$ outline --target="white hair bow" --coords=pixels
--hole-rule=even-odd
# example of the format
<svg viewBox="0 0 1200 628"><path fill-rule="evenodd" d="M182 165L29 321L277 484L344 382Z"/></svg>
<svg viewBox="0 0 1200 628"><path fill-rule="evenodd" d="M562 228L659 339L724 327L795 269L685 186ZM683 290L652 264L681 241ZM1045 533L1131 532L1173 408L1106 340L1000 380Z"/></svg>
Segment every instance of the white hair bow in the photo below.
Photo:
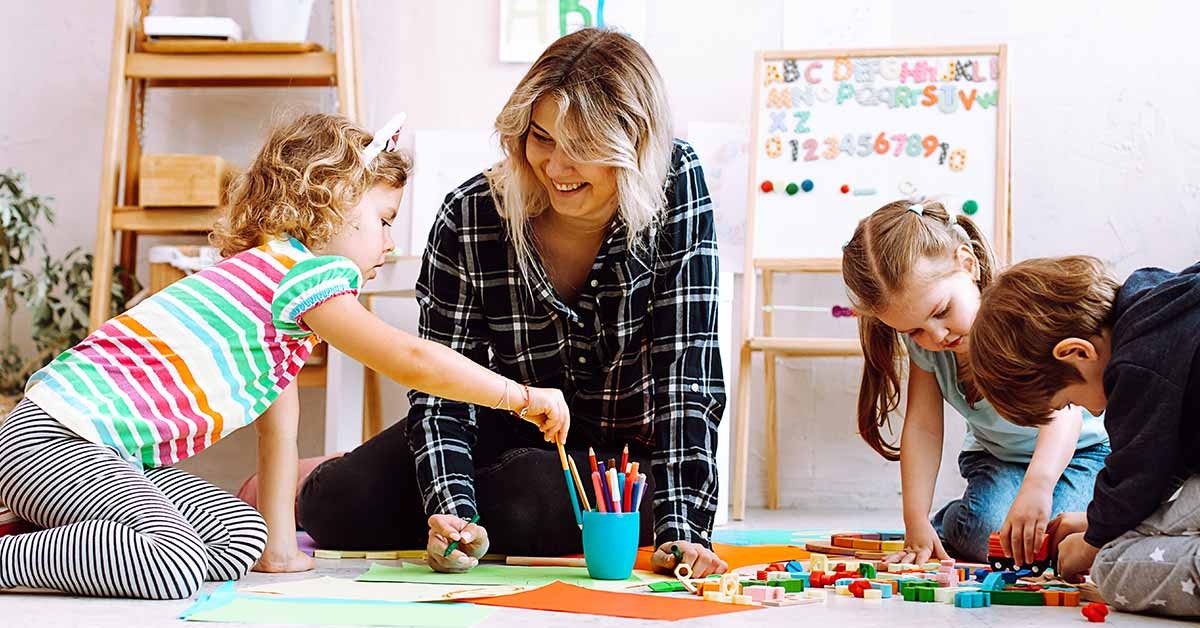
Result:
<svg viewBox="0 0 1200 628"><path fill-rule="evenodd" d="M388 122L375 133L371 142L364 150L363 155L364 164L368 166L383 151L391 152L397 149L400 131L406 119L406 113L401 112L392 117Z"/></svg>

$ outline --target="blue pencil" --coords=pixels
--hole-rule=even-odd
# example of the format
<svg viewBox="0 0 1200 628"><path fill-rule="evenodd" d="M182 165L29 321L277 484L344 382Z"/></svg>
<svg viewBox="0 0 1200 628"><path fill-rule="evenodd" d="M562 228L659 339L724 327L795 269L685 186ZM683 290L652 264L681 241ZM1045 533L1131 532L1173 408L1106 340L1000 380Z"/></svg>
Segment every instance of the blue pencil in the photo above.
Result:
<svg viewBox="0 0 1200 628"><path fill-rule="evenodd" d="M578 526L582 529L582 515L573 477L567 459L563 445L560 441L557 446L564 475L575 518Z"/></svg>

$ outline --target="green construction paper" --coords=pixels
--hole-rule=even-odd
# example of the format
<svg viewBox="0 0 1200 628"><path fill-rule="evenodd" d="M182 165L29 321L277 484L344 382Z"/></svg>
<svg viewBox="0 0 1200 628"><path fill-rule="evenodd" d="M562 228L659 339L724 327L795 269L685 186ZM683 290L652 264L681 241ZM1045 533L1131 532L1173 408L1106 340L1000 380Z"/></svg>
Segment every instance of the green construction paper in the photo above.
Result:
<svg viewBox="0 0 1200 628"><path fill-rule="evenodd" d="M185 618L190 621L260 624L399 626L412 626L450 628L470 627L488 617L494 609L466 603L400 603L302 598L284 598L276 599L253 596L236 595L221 604L198 610Z"/></svg>
<svg viewBox="0 0 1200 628"><path fill-rule="evenodd" d="M598 582L590 578L586 568L564 567L537 567L482 564L465 573L443 573L434 571L426 565L406 564L391 566L373 563L368 571L356 579L360 582L401 582L435 584L540 586L557 581L595 589ZM630 584L642 583L638 577L632 575L626 582Z"/></svg>

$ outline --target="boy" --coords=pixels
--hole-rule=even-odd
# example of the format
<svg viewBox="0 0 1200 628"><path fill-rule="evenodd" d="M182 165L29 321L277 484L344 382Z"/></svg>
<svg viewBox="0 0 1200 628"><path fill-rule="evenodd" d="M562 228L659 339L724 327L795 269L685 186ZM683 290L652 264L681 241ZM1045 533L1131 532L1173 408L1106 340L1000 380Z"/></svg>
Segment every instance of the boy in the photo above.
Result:
<svg viewBox="0 0 1200 628"><path fill-rule="evenodd" d="M1200 454L1200 361L1200 262L1176 274L1157 268L1140 269L1119 285L1097 258L1079 256L1027 260L1002 273L985 291L971 332L970 363L979 389L1001 415L1015 424L1038 426L1047 422L1052 411L1073 404L1104 415L1112 451L1098 477L1087 513L1072 513L1055 522L1060 575L1069 578L1090 570L1106 600L1119 609L1173 615L1200 615ZM1175 500L1163 504L1178 488Z"/></svg>

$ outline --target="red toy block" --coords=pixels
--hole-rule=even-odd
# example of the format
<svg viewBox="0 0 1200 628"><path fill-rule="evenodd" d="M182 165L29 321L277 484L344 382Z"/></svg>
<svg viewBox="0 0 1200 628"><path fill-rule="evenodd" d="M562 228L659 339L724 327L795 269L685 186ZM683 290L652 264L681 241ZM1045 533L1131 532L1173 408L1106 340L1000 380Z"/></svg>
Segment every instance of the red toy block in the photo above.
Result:
<svg viewBox="0 0 1200 628"><path fill-rule="evenodd" d="M1106 605L1102 603L1091 602L1081 609L1082 614L1089 622L1098 623L1103 623L1109 611Z"/></svg>
<svg viewBox="0 0 1200 628"><path fill-rule="evenodd" d="M756 579L760 581L765 581L768 579L767 575L768 571L764 570L759 570L756 574Z"/></svg>
<svg viewBox="0 0 1200 628"><path fill-rule="evenodd" d="M843 572L847 571L846 563L840 562L835 564L834 572Z"/></svg>
<svg viewBox="0 0 1200 628"><path fill-rule="evenodd" d="M825 572L818 570L810 572L809 585L813 588L820 588L828 584L825 580Z"/></svg>
<svg viewBox="0 0 1200 628"><path fill-rule="evenodd" d="M864 591L872 588L870 582L865 579L860 579L852 582L848 585L848 589L853 596L857 598L864 598Z"/></svg>

